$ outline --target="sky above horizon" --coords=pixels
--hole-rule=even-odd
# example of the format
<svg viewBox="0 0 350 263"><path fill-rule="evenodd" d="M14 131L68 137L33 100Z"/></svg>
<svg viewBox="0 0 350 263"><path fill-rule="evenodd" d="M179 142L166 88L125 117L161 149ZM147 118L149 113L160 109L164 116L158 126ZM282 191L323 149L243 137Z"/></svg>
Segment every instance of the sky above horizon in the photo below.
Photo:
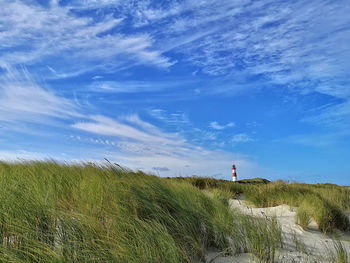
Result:
<svg viewBox="0 0 350 263"><path fill-rule="evenodd" d="M106 158L121 165L162 176L207 176L230 180L232 164L236 164L239 179L261 177L271 180L282 179L311 183L326 182L349 185L350 127L350 2L343 0L275 1L269 0L184 0L162 1L142 0L134 1L106 0L62 1L0 0L0 159L8 160L52 158L59 161L102 161Z"/></svg>

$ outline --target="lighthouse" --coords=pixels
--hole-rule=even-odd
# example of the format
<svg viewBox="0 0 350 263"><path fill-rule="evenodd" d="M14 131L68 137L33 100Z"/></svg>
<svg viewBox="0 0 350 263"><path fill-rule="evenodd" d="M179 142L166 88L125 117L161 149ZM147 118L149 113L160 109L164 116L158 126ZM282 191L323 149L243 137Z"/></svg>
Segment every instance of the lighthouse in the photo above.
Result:
<svg viewBox="0 0 350 263"><path fill-rule="evenodd" d="M236 167L233 163L232 168L232 180L233 182L237 181L237 178Z"/></svg>

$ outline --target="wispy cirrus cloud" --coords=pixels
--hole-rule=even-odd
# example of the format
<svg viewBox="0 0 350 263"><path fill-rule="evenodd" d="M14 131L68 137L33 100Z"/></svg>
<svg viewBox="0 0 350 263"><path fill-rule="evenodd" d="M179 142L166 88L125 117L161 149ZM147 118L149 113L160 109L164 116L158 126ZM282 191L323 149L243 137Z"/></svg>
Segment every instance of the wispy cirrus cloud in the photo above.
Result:
<svg viewBox="0 0 350 263"><path fill-rule="evenodd" d="M15 122L14 126L18 127L17 122L36 123L45 124L47 129L50 125L50 120L67 120L60 126L67 131L74 133L69 138L78 141L82 144L92 144L96 146L88 147L91 151L91 159L101 159L106 156L133 168L142 167L149 172L155 171L172 175L190 175L194 173L205 175L217 174L217 164L223 167L222 175L233 159L244 166L253 168L257 166L245 156L218 150L209 150L188 140L180 133L166 132L154 125L143 120L137 114L121 114L115 119L100 115L89 116L81 112L87 111L79 105L47 88L40 86L25 68L19 69L7 67L7 72L1 80L0 108L0 122ZM0 153L6 155L8 160L16 156L23 158L45 158L51 154L45 151L31 156L32 152L17 149ZM181 122L189 124L189 120L183 112L169 113L159 110L155 112L166 121L168 116L172 122L177 124ZM83 138L85 134L95 134L95 138ZM154 170L154 167L166 167L170 170L161 169ZM66 151L73 151L67 147ZM30 135L35 137L35 132ZM55 156L57 158L65 156Z"/></svg>
<svg viewBox="0 0 350 263"><path fill-rule="evenodd" d="M9 64L33 64L44 58L55 58L55 65L48 65L47 71L57 78L83 73L87 70L97 69L111 72L139 64L145 64L168 67L177 60L163 54L169 51L183 55L180 61L193 63L201 72L214 76L224 76L232 81L230 87L222 87L226 93L238 86L245 86L249 89L258 86L277 86L284 85L300 93L317 92L338 97L349 97L349 91L346 87L350 57L350 53L346 44L350 39L349 19L347 15L350 8L344 1L309 1L308 3L276 1L198 1L189 0L166 3L159 3L155 1L95 1L72 1L63 5L53 1L46 7L19 1L9 1L0 12L0 24L5 30L0 33L1 52L0 59ZM126 34L125 26L132 28ZM257 80L254 86L251 82L252 78ZM36 17L35 23L30 22L32 17ZM212 89L222 91L220 86ZM88 11L99 15L88 15ZM81 64L69 62L77 60Z"/></svg>
<svg viewBox="0 0 350 263"><path fill-rule="evenodd" d="M230 123L220 125L218 122L214 121L215 122L211 122L209 126L211 128L217 130L222 130L226 128L234 127L236 125L232 122L228 122Z"/></svg>
<svg viewBox="0 0 350 263"><path fill-rule="evenodd" d="M235 144L236 143L243 143L252 142L255 140L252 137L245 133L238 133L240 134L236 134L232 136L231 141L231 142Z"/></svg>
<svg viewBox="0 0 350 263"><path fill-rule="evenodd" d="M5 121L10 122L14 121L35 122L44 122L46 117L51 118L55 118L68 119L74 117L81 117L77 105L70 100L56 94L52 90L43 88L37 82L31 75L26 68L23 67L19 69L7 66L5 69L5 73L0 77L0 121Z"/></svg>
<svg viewBox="0 0 350 263"><path fill-rule="evenodd" d="M154 118L163 122L170 126L179 127L183 128L190 125L190 122L188 117L186 113L182 111L173 112L169 112L166 110L158 108L153 108L155 109L149 109L148 114Z"/></svg>
<svg viewBox="0 0 350 263"><path fill-rule="evenodd" d="M350 93L348 86L350 71L350 50L347 45L350 41L349 15L350 7L346 1L323 1L293 2L263 0L257 1L188 1L174 1L169 4L158 5L151 2L144 2L136 8L140 14L134 18L134 24L146 28L150 34L157 34L158 38L155 44L164 50L183 55L182 59L197 67L197 72L228 81L226 85L216 85L201 94L208 94L223 93L231 95L237 90L244 91L250 91L262 88L267 89L276 88L303 96L309 94L320 94L341 100L328 108L303 119L313 124L331 127L344 128L349 115L348 104Z"/></svg>
<svg viewBox="0 0 350 263"><path fill-rule="evenodd" d="M204 73L214 76L224 76L231 80L238 80L238 84L251 86L252 79L257 80L256 86L266 85L271 86L279 86L283 85L292 90L303 94L313 92L339 97L349 97L349 91L346 87L350 57L350 53L347 44L350 40L349 17L350 6L344 1L314 1L302 2L268 1L195 1L189 0L162 5L146 4L138 6L146 25L159 24L168 26L150 28L148 32L156 32L161 38L154 44L185 55L184 59L196 66ZM220 92L220 87L215 88Z"/></svg>
<svg viewBox="0 0 350 263"><path fill-rule="evenodd" d="M130 117L125 120L134 123L138 128L132 126L125 123L119 122L110 118L99 115L95 116L90 116L89 120L87 121L78 122L72 125L73 128L97 134L108 136L125 138L133 141L137 141L141 142L145 144L154 145L160 144L167 145L179 145L183 141L178 139L175 134L167 134L162 132L154 126L148 123L142 121L137 117Z"/></svg>
<svg viewBox="0 0 350 263"><path fill-rule="evenodd" d="M134 93L151 92L155 92L168 91L177 87L181 86L185 86L194 83L190 81L183 81L180 83L173 81L141 81L137 80L117 81L99 80L91 83L89 87L91 91L105 93Z"/></svg>
<svg viewBox="0 0 350 263"><path fill-rule="evenodd" d="M168 67L176 61L176 54L181 54L181 62L188 62L197 67L200 72L213 76L225 77L231 81L231 86L211 88L219 92L229 92L241 85L249 89L259 86L283 86L303 94L310 92L315 92L343 98L350 95L347 86L350 54L347 44L350 39L349 19L347 15L350 9L345 1L310 1L306 3L264 0L254 1L196 1L192 0L165 2L149 1L126 1L90 0L88 1L72 1L64 4L54 1L46 6L19 1L7 1L0 13L0 24L4 29L0 35L0 57L2 61L12 64L26 63L33 64L44 58L55 58L55 65L48 65L47 72L56 78L71 76L95 69L111 72L127 68L132 65L145 64ZM36 17L35 23L31 22L31 17ZM171 60L169 51L175 54ZM77 60L80 63L69 63Z"/></svg>
<svg viewBox="0 0 350 263"><path fill-rule="evenodd" d="M218 150L209 150L189 141L182 134L171 132L166 132L154 125L141 119L138 115L134 114L125 115L121 114L118 119L114 119L100 115L89 116L81 113L87 110L68 99L38 85L34 79L25 68L19 70L8 67L7 72L1 81L0 108L0 122L15 122L13 126L18 127L17 123L45 123L47 129L50 125L50 120L64 120L68 122L62 124L62 128L74 134L68 137L85 145L94 144L84 147L90 150L89 159L102 159L106 156L118 162L135 169L140 168L148 172L155 172L171 175L191 175L195 173L209 176L215 174L220 170L225 179L226 169L233 160L248 169L256 169L257 165L246 156ZM17 158L38 159L48 158L53 153L42 151L41 153L19 150L14 147L14 149L0 152L0 158L10 160ZM74 147L79 150L79 145L74 145L63 149L68 152L73 152ZM62 159L71 156L61 153L54 158ZM182 119L182 114L177 113L171 117ZM85 134L94 134L96 138L85 138ZM82 154L81 160L85 159L86 154ZM35 132L30 135L35 137ZM223 168L218 169L218 165ZM247 177L252 175L247 173ZM10 127L13 132L15 129Z"/></svg>
<svg viewBox="0 0 350 263"><path fill-rule="evenodd" d="M327 128L344 129L348 131L350 127L350 98L340 103L334 103L316 112L314 112L309 116L304 118L303 121L309 123L313 124Z"/></svg>
<svg viewBox="0 0 350 263"><path fill-rule="evenodd" d="M229 175L229 165L234 161L249 170L257 168L257 165L246 156L235 153L231 153L219 150L210 150L192 143L186 139L179 133L164 132L157 127L140 119L138 115L121 116L118 120L102 116L91 116L89 120L77 122L71 127L89 134L93 134L110 138L107 144L105 139L94 139L104 145L108 145L108 148L103 153L118 162L135 169L141 169L150 172L155 171L170 175L186 175L199 174L209 176L222 172L224 178L226 178L225 174ZM245 176L252 176L249 171ZM88 141L80 139L78 140L87 142Z"/></svg>
<svg viewBox="0 0 350 263"><path fill-rule="evenodd" d="M132 34L126 35L120 32L119 27L123 20L122 16L116 19L113 15L106 15L100 20L83 12L78 15L80 9L74 9L68 5L63 6L54 1L47 6L19 1L5 1L0 12L0 25L2 29L0 36L0 58L2 62L11 65L25 64L32 65L48 58L55 60L55 65L48 65L60 74L50 71L55 77L64 76L70 76L94 69L115 70L128 67L132 64L148 64L163 67L169 67L173 63L158 51L152 48L152 37L147 34ZM78 60L80 63L71 63ZM55 69L56 65L60 69ZM64 69L67 73L62 72Z"/></svg>

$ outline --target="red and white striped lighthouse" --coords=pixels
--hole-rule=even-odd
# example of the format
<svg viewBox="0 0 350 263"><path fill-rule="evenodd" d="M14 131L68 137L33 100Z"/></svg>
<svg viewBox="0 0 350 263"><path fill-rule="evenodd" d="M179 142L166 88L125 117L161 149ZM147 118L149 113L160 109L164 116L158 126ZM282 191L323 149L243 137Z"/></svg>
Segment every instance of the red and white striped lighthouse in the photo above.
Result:
<svg viewBox="0 0 350 263"><path fill-rule="evenodd" d="M232 180L233 182L237 181L237 179L236 166L234 165L232 165Z"/></svg>

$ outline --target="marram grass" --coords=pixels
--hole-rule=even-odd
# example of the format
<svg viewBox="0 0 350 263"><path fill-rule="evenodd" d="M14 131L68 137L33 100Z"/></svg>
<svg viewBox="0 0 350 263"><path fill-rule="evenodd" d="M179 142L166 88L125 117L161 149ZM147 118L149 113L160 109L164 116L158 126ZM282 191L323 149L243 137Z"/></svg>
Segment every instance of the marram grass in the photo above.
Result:
<svg viewBox="0 0 350 263"><path fill-rule="evenodd" d="M332 184L310 184L292 183L284 182L280 180L276 182L269 182L264 179L255 179L233 182L221 180L216 180L212 178L191 177L187 178L177 178L172 180L182 181L186 181L190 183L194 186L201 189L219 189L230 192L233 197L238 194L244 194L244 199L258 207L270 207L283 204L287 204L293 207L302 207L298 216L303 228L307 228L309 217L313 218L316 222L320 230L325 233L329 233L336 229L343 231L350 231L350 225L349 220L344 211L350 212L350 190L344 187Z"/></svg>
<svg viewBox="0 0 350 263"><path fill-rule="evenodd" d="M25 162L11 164L0 161L0 262L149 262L185 262L204 261L206 248L211 247L236 253L243 251L250 251L263 261L272 262L275 248L281 245L281 234L276 225L268 222L262 223L239 214L228 207L229 192L218 190L211 196L204 193L187 182L172 181L140 173L119 170L112 166L100 166L93 164L64 165L53 162ZM266 240L262 245L259 240Z"/></svg>
<svg viewBox="0 0 350 263"><path fill-rule="evenodd" d="M304 201L305 202L301 203L297 210L297 223L301 226L303 230L307 230L308 227L311 222L311 218L312 219L308 211L307 210L308 203ZM306 209L305 207L306 205Z"/></svg>

